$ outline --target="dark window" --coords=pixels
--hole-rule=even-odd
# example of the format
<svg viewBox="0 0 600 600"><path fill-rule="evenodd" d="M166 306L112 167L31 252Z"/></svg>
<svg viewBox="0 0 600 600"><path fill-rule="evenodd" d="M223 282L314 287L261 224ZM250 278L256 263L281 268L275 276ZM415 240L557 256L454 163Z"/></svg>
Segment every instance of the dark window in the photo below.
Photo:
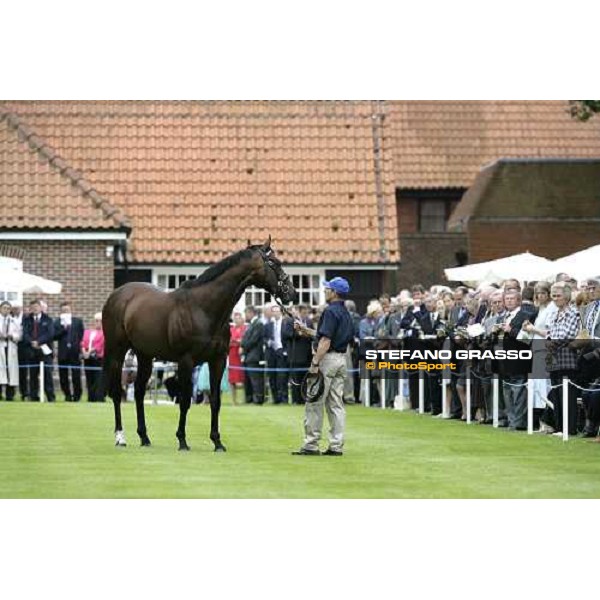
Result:
<svg viewBox="0 0 600 600"><path fill-rule="evenodd" d="M399 231L430 233L442 233L447 231L447 223L454 209L460 201L466 189L462 188L420 189L404 189L396 188L396 197L398 209ZM407 220L406 226L402 229L402 219ZM405 202L405 207L402 211L400 207ZM412 228L417 227L415 232Z"/></svg>
<svg viewBox="0 0 600 600"><path fill-rule="evenodd" d="M419 202L419 232L443 232L446 230L447 216L447 201L441 200L423 200Z"/></svg>

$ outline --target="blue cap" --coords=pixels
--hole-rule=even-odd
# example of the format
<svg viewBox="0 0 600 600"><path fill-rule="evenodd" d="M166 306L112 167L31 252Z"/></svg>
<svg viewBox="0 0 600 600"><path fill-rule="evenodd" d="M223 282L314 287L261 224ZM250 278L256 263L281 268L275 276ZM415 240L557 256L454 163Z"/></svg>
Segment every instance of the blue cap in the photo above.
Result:
<svg viewBox="0 0 600 600"><path fill-rule="evenodd" d="M347 280L341 277L335 277L328 281L323 281L323 287L331 289L337 293L346 294L350 292L350 286Z"/></svg>

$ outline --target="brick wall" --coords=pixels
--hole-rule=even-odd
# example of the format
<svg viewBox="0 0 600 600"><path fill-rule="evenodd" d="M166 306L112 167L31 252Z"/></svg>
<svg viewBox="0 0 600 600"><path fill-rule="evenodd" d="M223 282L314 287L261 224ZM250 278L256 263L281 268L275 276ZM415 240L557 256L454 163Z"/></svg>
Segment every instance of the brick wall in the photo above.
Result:
<svg viewBox="0 0 600 600"><path fill-rule="evenodd" d="M40 295L24 294L24 304L36 297L42 298L49 304L49 314L54 317L58 316L60 302L65 299L71 302L74 314L83 318L86 327L93 325L93 315L101 310L103 305L114 286L114 266L112 257L106 257L106 247L112 243L108 241L76 241L35 240L11 241L11 245L23 249L23 269L27 272L60 282L63 286L61 295Z"/></svg>
<svg viewBox="0 0 600 600"><path fill-rule="evenodd" d="M469 261L474 263L490 260L528 251L549 259L556 259L600 243L600 222L589 221L569 222L562 220L539 222L530 221L520 222L483 222L471 219L468 226L469 244Z"/></svg>
<svg viewBox="0 0 600 600"><path fill-rule="evenodd" d="M403 288L407 288L414 284L419 283L427 287L434 284L447 283L444 274L444 269L457 265L455 254L460 251L467 252L467 235L459 233L422 233L420 234L404 235L400 237L401 264L398 270L398 291Z"/></svg>

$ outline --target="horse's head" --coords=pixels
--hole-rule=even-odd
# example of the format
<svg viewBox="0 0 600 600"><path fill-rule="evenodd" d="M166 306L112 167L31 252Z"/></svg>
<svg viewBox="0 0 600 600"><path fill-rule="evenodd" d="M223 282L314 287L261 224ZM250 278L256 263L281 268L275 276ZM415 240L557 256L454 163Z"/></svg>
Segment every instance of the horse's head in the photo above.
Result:
<svg viewBox="0 0 600 600"><path fill-rule="evenodd" d="M275 254L274 250L271 246L271 236L264 244L251 246L249 243L249 248L256 252L258 264L257 270L252 282L255 285L264 289L277 298L286 304L296 301L297 293L288 274L284 271L281 263Z"/></svg>

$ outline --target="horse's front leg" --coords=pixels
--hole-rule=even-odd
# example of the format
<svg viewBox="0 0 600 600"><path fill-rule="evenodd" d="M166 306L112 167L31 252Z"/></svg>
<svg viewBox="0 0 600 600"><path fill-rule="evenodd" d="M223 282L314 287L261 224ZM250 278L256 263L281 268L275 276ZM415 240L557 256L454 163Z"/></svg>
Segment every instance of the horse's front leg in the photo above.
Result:
<svg viewBox="0 0 600 600"><path fill-rule="evenodd" d="M226 362L226 357L222 356L213 360L209 363L211 395L210 396L211 418L211 427L210 438L213 442L215 447L215 452L224 452L226 449L220 440L219 425L219 415L221 403L221 382Z"/></svg>
<svg viewBox="0 0 600 600"><path fill-rule="evenodd" d="M184 451L191 450L187 444L186 439L186 421L187 413L190 407L192 394L192 380L193 364L192 359L187 359L182 359L178 364L178 377L180 389L179 405L180 411L179 425L176 434L179 444L179 450Z"/></svg>

